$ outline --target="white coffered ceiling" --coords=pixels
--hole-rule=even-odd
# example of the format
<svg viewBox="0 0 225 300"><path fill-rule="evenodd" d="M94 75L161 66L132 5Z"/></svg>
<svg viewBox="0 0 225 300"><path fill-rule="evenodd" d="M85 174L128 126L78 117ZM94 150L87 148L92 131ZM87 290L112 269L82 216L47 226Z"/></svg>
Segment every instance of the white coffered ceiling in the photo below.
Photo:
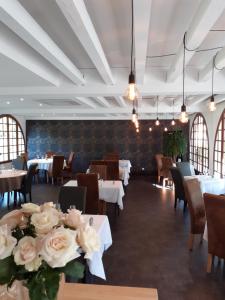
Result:
<svg viewBox="0 0 225 300"><path fill-rule="evenodd" d="M126 88L130 67L131 27L131 0L0 0L0 113L12 113L30 119L129 119L131 114L132 104L122 98ZM136 67L136 73L139 89L143 98L140 104L139 111L140 118L147 119L155 117L156 109L156 96L159 96L159 113L168 119L173 111L173 100L175 113L180 111L182 99L182 41L184 33L187 32L187 47L198 50L186 53L187 74L185 88L188 111L192 113L198 111L203 103L207 102L211 92L211 69L213 56L218 52L216 63L220 68L225 66L225 30L225 0L134 0L134 32ZM221 102L225 97L225 72L215 70L215 87L216 101ZM198 52L202 49L222 47L210 51Z"/></svg>

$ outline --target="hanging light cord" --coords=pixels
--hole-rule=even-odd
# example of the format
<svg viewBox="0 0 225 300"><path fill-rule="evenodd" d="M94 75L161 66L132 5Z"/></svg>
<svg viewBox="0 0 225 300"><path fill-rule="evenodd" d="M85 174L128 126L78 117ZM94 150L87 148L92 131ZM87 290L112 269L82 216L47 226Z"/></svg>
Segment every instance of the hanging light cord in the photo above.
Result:
<svg viewBox="0 0 225 300"><path fill-rule="evenodd" d="M157 97L157 119L158 117L158 102L159 100L157 95Z"/></svg>
<svg viewBox="0 0 225 300"><path fill-rule="evenodd" d="M212 66L212 95L213 97L214 85L214 72L215 62L215 58L216 56L213 57Z"/></svg>
<svg viewBox="0 0 225 300"><path fill-rule="evenodd" d="M186 33L184 34L183 43L183 47L184 45L183 50L183 105L185 104L184 101L184 93L185 79L185 48L186 50L185 39Z"/></svg>
<svg viewBox="0 0 225 300"><path fill-rule="evenodd" d="M174 118L174 98L173 100L173 120Z"/></svg>
<svg viewBox="0 0 225 300"><path fill-rule="evenodd" d="M133 4L133 0L131 0L132 12L132 16L131 25L132 29L131 32L132 30L131 35L132 35L131 38L131 74L133 71L133 35L134 23L133 18L134 20Z"/></svg>

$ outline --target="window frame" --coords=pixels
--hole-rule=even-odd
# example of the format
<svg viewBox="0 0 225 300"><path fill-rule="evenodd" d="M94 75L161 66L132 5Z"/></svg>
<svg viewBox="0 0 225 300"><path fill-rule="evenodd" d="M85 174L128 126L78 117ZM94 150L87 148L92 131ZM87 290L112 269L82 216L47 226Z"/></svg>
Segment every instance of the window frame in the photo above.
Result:
<svg viewBox="0 0 225 300"><path fill-rule="evenodd" d="M16 123L16 152L18 156L19 154L19 142L18 135L19 129L22 135L24 147L24 152L26 152L26 142L24 133L22 127L17 119L13 116L9 114L0 114L0 119L4 118L5 116L7 119L7 139L8 143L7 150L8 160L0 161L0 165L1 164L12 162L13 161L9 159L10 155L10 145L9 140L10 140L9 136L9 132L12 132L10 131L9 130L9 119L11 119L15 121Z"/></svg>
<svg viewBox="0 0 225 300"><path fill-rule="evenodd" d="M221 114L218 122L215 134L214 140L213 157L213 174L217 173L219 172L215 171L215 162L219 162L220 161L215 161L215 150L217 138L218 131L220 126L221 121L222 122L221 129L221 138L220 143L221 141L221 147L219 152L218 150L216 151L221 153L220 166L220 173L219 171L220 178L223 178L224 175L225 177L225 173L223 176L223 158L225 158L225 149L224 145L225 141L225 109L224 109Z"/></svg>
<svg viewBox="0 0 225 300"><path fill-rule="evenodd" d="M197 113L195 116L191 127L189 141L189 158L190 162L194 165L195 168L195 164L199 165L201 166L201 170L198 170L196 167L195 169L201 173L203 173L206 171L203 169L207 169L206 172L209 172L209 140L208 129L207 124L205 118L202 113ZM201 140L203 141L201 142L202 146L201 149L202 147L201 153L200 155L192 150L194 150L194 143L193 143L195 139L193 135L193 140L192 137L192 132L194 136L194 133L198 131L194 131L194 126L199 125L202 123L194 124L198 117L201 117L203 122L202 121L203 126L205 126L206 130L206 135L207 141L206 139L207 148L206 145L204 143L204 136ZM193 157L194 158L196 157L196 163L194 159L191 160L191 153ZM208 154L206 157L204 154L205 149L208 153ZM199 159L201 157L202 162L200 164ZM206 159L206 165L204 162Z"/></svg>

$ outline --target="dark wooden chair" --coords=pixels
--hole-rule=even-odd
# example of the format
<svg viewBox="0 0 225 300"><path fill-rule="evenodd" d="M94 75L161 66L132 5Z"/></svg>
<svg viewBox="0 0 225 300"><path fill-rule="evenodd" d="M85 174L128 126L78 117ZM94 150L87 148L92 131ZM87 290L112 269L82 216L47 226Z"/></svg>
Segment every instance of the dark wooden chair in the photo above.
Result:
<svg viewBox="0 0 225 300"><path fill-rule="evenodd" d="M113 152L111 153L107 153L104 157L103 159L106 160L119 160L119 154L117 152Z"/></svg>
<svg viewBox="0 0 225 300"><path fill-rule="evenodd" d="M21 188L17 192L22 194L24 198L24 202L26 202L26 195L29 194L30 202L32 202L32 182L34 175L35 177L36 171L38 164L35 163L30 165L26 176L24 178L22 182Z"/></svg>
<svg viewBox="0 0 225 300"><path fill-rule="evenodd" d="M58 203L59 201L61 209L65 214L71 205L75 205L77 209L83 212L85 212L86 208L86 194L87 188L85 187L80 186L76 187L68 186L62 186L60 189Z"/></svg>
<svg viewBox="0 0 225 300"><path fill-rule="evenodd" d="M174 183L175 189L175 196L174 207L176 210L177 204L177 199L185 201L184 202L183 212L185 212L185 211L187 204L184 187L184 184L183 177L179 169L175 167L171 167L173 168L170 168L171 175Z"/></svg>
<svg viewBox="0 0 225 300"><path fill-rule="evenodd" d="M225 259L225 196L211 194L205 193L204 195L204 199L206 214L208 234L208 256L207 269L207 273L211 272L213 257L216 256L220 258Z"/></svg>
<svg viewBox="0 0 225 300"><path fill-rule="evenodd" d="M78 186L87 187L86 202L86 206L85 213L88 214L105 214L106 212L106 202L102 200L99 199L99 190L97 174L89 174L79 173L78 172L77 177Z"/></svg>
<svg viewBox="0 0 225 300"><path fill-rule="evenodd" d="M69 171L67 172L72 172L72 167L75 156L75 153L74 152L70 152L70 154L67 161L66 162L66 167L65 165L64 170Z"/></svg>
<svg viewBox="0 0 225 300"><path fill-rule="evenodd" d="M62 172L64 163L64 156L58 155L54 155L53 158L52 169L48 171L48 178L49 176L52 180L52 184L54 184L54 180L56 179L57 183L59 178L63 184Z"/></svg>
<svg viewBox="0 0 225 300"><path fill-rule="evenodd" d="M12 160L12 167L13 167L18 170L26 170L26 164L24 158L20 156L17 156L17 158Z"/></svg>
<svg viewBox="0 0 225 300"><path fill-rule="evenodd" d="M107 180L107 166L105 165L97 165L91 164L89 169L90 173L92 173L99 174L100 178L99 179Z"/></svg>
<svg viewBox="0 0 225 300"><path fill-rule="evenodd" d="M96 160L91 162L91 165L106 165L107 167L107 180L119 180L119 161L117 160Z"/></svg>
<svg viewBox="0 0 225 300"><path fill-rule="evenodd" d="M189 179L191 180L186 180L184 183L186 199L188 204L190 215L191 223L191 227L189 241L189 250L193 250L194 236L200 233L201 237L201 243L203 236L205 227L206 219L204 202L203 198L199 181L196 179Z"/></svg>
<svg viewBox="0 0 225 300"><path fill-rule="evenodd" d="M163 186L165 186L165 182L167 181L171 181L172 177L171 176L170 168L173 167L173 159L171 157L167 157L163 156L162 159L162 167L161 171L163 178Z"/></svg>

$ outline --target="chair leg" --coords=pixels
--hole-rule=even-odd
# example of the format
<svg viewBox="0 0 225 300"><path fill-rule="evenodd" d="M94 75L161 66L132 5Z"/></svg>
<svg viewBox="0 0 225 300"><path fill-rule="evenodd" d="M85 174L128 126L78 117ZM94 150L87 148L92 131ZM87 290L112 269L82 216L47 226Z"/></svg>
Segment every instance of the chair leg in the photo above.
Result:
<svg viewBox="0 0 225 300"><path fill-rule="evenodd" d="M10 192L6 193L8 194L7 197L7 206L9 210L10 207Z"/></svg>
<svg viewBox="0 0 225 300"><path fill-rule="evenodd" d="M177 195L175 193L174 205L174 209L176 209L177 205Z"/></svg>
<svg viewBox="0 0 225 300"><path fill-rule="evenodd" d="M189 250L192 251L193 249L194 238L194 234L190 233L189 238L188 244L189 246Z"/></svg>
<svg viewBox="0 0 225 300"><path fill-rule="evenodd" d="M200 244L202 244L203 240L203 234L204 236L203 232L200 236Z"/></svg>
<svg viewBox="0 0 225 300"><path fill-rule="evenodd" d="M30 202L32 202L32 198L31 191L29 194Z"/></svg>
<svg viewBox="0 0 225 300"><path fill-rule="evenodd" d="M26 204L26 193L23 193L24 201Z"/></svg>
<svg viewBox="0 0 225 300"><path fill-rule="evenodd" d="M211 273L212 265L213 258L212 254L208 253L207 266L207 273Z"/></svg>
<svg viewBox="0 0 225 300"><path fill-rule="evenodd" d="M160 184L160 177L162 176L158 176L158 184Z"/></svg>
<svg viewBox="0 0 225 300"><path fill-rule="evenodd" d="M184 201L183 213L185 213L185 212L187 205L187 201Z"/></svg>

